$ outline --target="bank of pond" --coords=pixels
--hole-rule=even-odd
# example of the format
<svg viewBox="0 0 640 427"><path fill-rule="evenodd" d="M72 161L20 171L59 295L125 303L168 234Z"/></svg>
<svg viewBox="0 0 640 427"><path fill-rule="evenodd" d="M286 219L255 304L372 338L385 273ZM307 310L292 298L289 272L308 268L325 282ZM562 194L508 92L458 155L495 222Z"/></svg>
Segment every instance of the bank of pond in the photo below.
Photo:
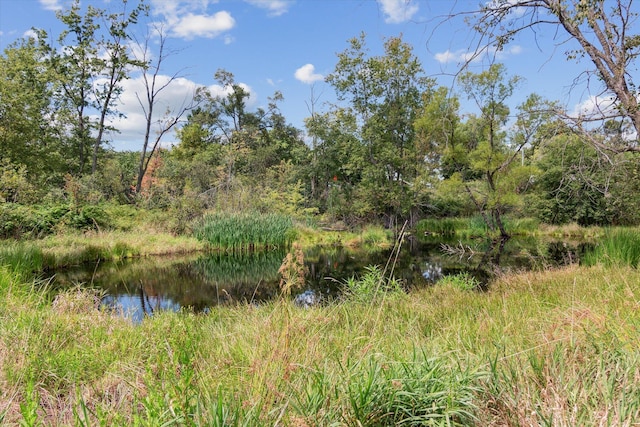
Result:
<svg viewBox="0 0 640 427"><path fill-rule="evenodd" d="M206 312L215 306L223 304L259 304L281 296L281 276L279 270L287 254L287 247L270 250L202 252L178 255L151 256L116 260L96 260L58 269L47 270L39 277L53 292L77 286L96 288L102 296L103 307L137 321L160 310ZM479 239L464 241L433 236L419 239L415 237L405 237L396 255L396 248L349 248L342 246L316 246L303 249L304 285L296 288L290 296L296 304L303 306L330 304L343 298L347 280L361 277L369 266L378 266L395 278L406 292L433 285L444 277L464 275L478 285L478 291L486 290L495 275L507 271L521 271L566 265L576 262L592 247L592 243L542 238L513 238L503 242Z"/></svg>
<svg viewBox="0 0 640 427"><path fill-rule="evenodd" d="M0 249L0 425L54 425L369 426L406 425L496 426L537 425L633 425L640 417L640 277L640 232L636 229L603 229L593 238L576 238L560 232L499 241L415 232L392 244L354 245L351 236L331 237L322 244L289 245L249 250L212 250L194 241L147 235L145 248L106 234L82 240L64 239L25 243L6 242ZM282 284L286 262L302 262L305 280L287 279L303 284L285 295ZM173 245L182 251L158 251L158 242ZM381 243L379 238L362 232L360 239ZM99 239L111 239L108 250L100 247Z"/></svg>

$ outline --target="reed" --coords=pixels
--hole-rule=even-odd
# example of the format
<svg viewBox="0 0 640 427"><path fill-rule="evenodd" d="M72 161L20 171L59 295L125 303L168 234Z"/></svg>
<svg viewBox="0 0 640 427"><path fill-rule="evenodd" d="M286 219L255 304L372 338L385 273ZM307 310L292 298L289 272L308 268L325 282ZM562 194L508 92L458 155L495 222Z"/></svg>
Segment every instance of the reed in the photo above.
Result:
<svg viewBox="0 0 640 427"><path fill-rule="evenodd" d="M605 237L598 241L594 248L584 256L582 262L586 265L591 266L600 263L606 266L628 266L636 268L640 265L640 230L628 228L618 228L605 231Z"/></svg>
<svg viewBox="0 0 640 427"><path fill-rule="evenodd" d="M0 266L5 266L15 274L26 277L36 272L41 271L45 264L45 257L41 249L36 244L8 240L0 243Z"/></svg>
<svg viewBox="0 0 640 427"><path fill-rule="evenodd" d="M277 248L284 248L292 242L294 235L293 222L290 217L277 214L225 214L217 213L207 215L194 226L194 234L197 239L207 242L213 249L243 250Z"/></svg>

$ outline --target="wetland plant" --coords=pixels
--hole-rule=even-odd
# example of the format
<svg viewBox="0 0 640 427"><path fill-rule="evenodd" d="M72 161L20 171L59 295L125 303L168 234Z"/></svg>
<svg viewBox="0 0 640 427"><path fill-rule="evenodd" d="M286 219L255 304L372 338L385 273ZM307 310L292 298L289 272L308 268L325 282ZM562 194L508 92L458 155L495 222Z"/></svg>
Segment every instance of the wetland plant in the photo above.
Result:
<svg viewBox="0 0 640 427"><path fill-rule="evenodd" d="M583 259L583 263L588 266L592 266L596 264L601 264L608 267L615 266L621 267L626 266L637 268L640 264L640 231L635 229L623 228L609 230L597 244L592 251L588 252Z"/></svg>
<svg viewBox="0 0 640 427"><path fill-rule="evenodd" d="M287 247L292 241L294 236L293 223L291 217L277 214L228 214L216 213L207 215L194 227L194 233L196 238L209 244L213 249L237 250L241 251L246 250L278 248Z"/></svg>

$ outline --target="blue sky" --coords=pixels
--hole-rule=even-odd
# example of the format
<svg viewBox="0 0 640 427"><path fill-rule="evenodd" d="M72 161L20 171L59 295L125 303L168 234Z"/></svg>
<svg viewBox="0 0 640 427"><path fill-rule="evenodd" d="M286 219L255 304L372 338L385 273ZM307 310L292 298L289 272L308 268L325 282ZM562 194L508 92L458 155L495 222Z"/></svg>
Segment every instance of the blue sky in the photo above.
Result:
<svg viewBox="0 0 640 427"><path fill-rule="evenodd" d="M403 40L411 44L427 75L435 78L439 84L452 87L451 75L458 70L463 59L473 51L474 35L462 18L447 20L443 17L453 12L475 10L478 0L243 0L146 0L151 7L151 15L135 29L141 38L149 22L162 23L168 35L167 47L177 52L166 61L162 74L169 75L177 73L181 76L162 95L160 112L175 108L198 86L208 86L215 92L223 89L215 86L214 73L221 68L231 72L251 93L251 107L264 106L276 90L285 96L280 108L287 121L303 130L303 120L310 115L308 108L312 89L317 100L316 111L326 111L328 103L335 102L335 93L322 79L334 70L338 53L348 48L348 40L364 31L371 54L381 54L384 38L402 35ZM573 87L574 79L591 64L565 60L564 52L572 47L548 28L549 32L525 33L498 54L498 61L504 63L509 74L523 76L524 82L510 102L515 106L533 92L561 103L570 111L592 102L598 92L583 85ZM55 17L56 10L70 6L70 0L0 0L0 48L4 48L18 38L29 35L32 27L42 28L55 36L64 28ZM127 117L114 123L122 132L110 136L112 146L117 149L137 149L144 134L142 116L135 94L142 89L140 77L134 73L126 83L121 108ZM91 5L113 11L120 11L120 0L82 0L82 6ZM470 65L473 71L480 72L490 63L482 58ZM164 143L169 146L176 137L168 135ZM471 112L473 106L462 104Z"/></svg>

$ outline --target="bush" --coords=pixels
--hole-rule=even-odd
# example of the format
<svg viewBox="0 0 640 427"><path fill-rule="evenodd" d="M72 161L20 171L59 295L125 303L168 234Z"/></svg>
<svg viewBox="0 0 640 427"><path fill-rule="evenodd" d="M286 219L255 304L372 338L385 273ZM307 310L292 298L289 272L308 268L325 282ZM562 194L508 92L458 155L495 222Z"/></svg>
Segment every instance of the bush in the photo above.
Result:
<svg viewBox="0 0 640 427"><path fill-rule="evenodd" d="M79 230L86 230L107 228L111 227L111 220L102 205L87 205L75 208L65 204L57 204L34 206L27 206L11 203L0 204L0 238L11 238L18 239L28 237L37 238L52 234L58 230L66 227Z"/></svg>
<svg viewBox="0 0 640 427"><path fill-rule="evenodd" d="M37 189L31 182L27 174L27 168L23 165L17 166L5 159L0 162L0 202L23 203L31 203L37 199Z"/></svg>
<svg viewBox="0 0 640 427"><path fill-rule="evenodd" d="M0 206L0 237L4 239L9 238L19 238L26 234L30 234L36 227L36 220L32 210L25 206L14 203L2 203Z"/></svg>

